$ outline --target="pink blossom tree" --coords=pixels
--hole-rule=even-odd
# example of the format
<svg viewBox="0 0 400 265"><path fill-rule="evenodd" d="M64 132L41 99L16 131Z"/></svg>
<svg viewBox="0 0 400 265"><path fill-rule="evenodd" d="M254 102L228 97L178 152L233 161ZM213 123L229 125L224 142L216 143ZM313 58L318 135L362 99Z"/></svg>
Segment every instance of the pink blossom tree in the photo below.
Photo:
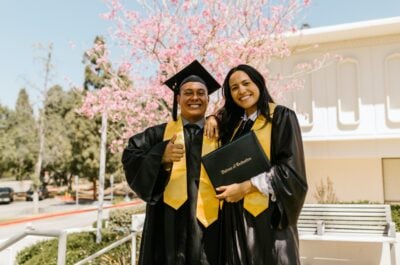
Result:
<svg viewBox="0 0 400 265"><path fill-rule="evenodd" d="M298 74L290 78L270 73L268 66L272 60L291 56L292 52L284 38L288 32L296 32L295 19L302 9L309 5L310 0L281 0L277 1L259 0L208 0L188 1L170 0L143 2L135 11L123 6L119 0L105 0L110 9L108 13L101 15L106 19L115 22L115 26L112 30L112 35L120 44L121 49L128 55L119 64L119 72L129 73L133 83L130 87L122 86L118 74L114 74L101 90L89 92L81 109L83 113L90 117L101 114L106 108L111 121L123 123L118 139L114 139L110 146L115 151L121 151L125 140L146 127L168 120L169 112L172 101L172 93L162 83L186 65L195 59L199 60L221 83L229 68L242 63L250 64L257 68L265 76L269 88L275 97L279 98L288 90L302 88L303 82ZM310 71L322 63L316 59L315 64L303 65L301 71ZM220 94L214 100L214 108L209 108L210 113L221 104ZM105 56L97 59L98 64L108 63L107 52Z"/></svg>

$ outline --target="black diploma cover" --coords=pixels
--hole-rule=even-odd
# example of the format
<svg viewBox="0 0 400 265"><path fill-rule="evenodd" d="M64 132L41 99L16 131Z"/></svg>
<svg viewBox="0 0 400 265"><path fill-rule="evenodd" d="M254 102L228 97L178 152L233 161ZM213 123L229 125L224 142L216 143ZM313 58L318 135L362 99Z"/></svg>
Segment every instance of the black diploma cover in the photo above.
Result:
<svg viewBox="0 0 400 265"><path fill-rule="evenodd" d="M252 131L244 135L224 146L202 157L202 161L205 168L212 183L215 188L223 185L227 185L235 183L239 183L249 179L265 171L269 171L270 163L256 136L254 132Z"/></svg>

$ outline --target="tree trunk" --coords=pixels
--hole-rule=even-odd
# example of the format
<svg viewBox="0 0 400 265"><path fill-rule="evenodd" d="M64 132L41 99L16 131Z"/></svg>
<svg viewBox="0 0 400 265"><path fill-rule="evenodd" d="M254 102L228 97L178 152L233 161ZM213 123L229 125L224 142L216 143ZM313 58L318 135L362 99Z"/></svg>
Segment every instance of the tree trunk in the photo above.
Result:
<svg viewBox="0 0 400 265"><path fill-rule="evenodd" d="M36 164L35 173L33 177L33 184L34 194L33 198L34 208L34 214L38 213L38 188L41 183L40 176L41 172L44 153L45 139L45 114L44 112L46 101L48 89L48 84L50 77L50 73L52 66L51 67L52 49L52 44L50 44L48 50L44 68L45 71L43 87L41 91L42 97L42 103L43 105L41 110L39 110L38 124L39 142L38 159Z"/></svg>
<svg viewBox="0 0 400 265"><path fill-rule="evenodd" d="M104 110L102 116L101 138L100 149L100 158L99 181L99 189L98 206L97 229L96 239L96 243L100 243L102 239L101 233L102 223L103 212L104 192L105 171L106 157L106 151L107 129L107 112L108 111Z"/></svg>
<svg viewBox="0 0 400 265"><path fill-rule="evenodd" d="M45 139L44 130L44 119L43 115L44 115L42 111L40 111L39 114L38 133L39 131L39 147L38 158L35 170L35 173L32 180L33 180L33 189L34 193L33 200L34 207L33 209L33 213L36 214L39 212L38 190L41 183L40 178L41 171L43 158L44 150L44 143Z"/></svg>
<svg viewBox="0 0 400 265"><path fill-rule="evenodd" d="M93 197L92 195L93 200L97 200L97 179L95 178L92 179L93 187L93 195L92 193Z"/></svg>

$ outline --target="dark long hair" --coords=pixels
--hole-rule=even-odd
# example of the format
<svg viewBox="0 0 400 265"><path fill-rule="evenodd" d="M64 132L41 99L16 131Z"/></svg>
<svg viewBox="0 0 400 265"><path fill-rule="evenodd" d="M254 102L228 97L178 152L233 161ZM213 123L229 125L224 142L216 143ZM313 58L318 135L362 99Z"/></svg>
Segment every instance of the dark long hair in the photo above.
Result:
<svg viewBox="0 0 400 265"><path fill-rule="evenodd" d="M219 114L221 121L220 125L220 129L221 141L223 144L229 142L234 130L244 113L244 109L238 106L233 100L230 89L229 84L229 80L233 73L237 71L242 71L246 73L249 77L256 85L259 89L260 95L259 99L257 103L257 110L266 118L267 122L271 122L271 118L269 114L269 104L274 102L266 86L265 80L261 73L251 66L244 64L240 64L229 71L224 81L223 86L223 94L225 99L225 103Z"/></svg>

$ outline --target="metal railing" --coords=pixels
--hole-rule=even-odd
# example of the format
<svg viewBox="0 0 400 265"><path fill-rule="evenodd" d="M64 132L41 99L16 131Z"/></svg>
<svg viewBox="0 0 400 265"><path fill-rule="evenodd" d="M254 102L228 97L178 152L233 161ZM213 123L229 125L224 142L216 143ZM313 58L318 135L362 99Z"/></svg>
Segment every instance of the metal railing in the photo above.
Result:
<svg viewBox="0 0 400 265"><path fill-rule="evenodd" d="M93 231L97 230L94 228L75 229L59 230L35 230L32 226L28 226L25 231L18 234L0 243L0 252L9 247L13 245L27 236L32 236L58 237L58 244L57 265L65 265L66 259L67 235L71 233ZM137 247L136 249L137 235L142 232L145 216L145 214L134 214L131 218L131 233L127 236L111 244L88 257L74 264L75 265L82 265L88 262L93 260L98 257L115 248L131 240L132 244L131 253L131 264L136 264L136 257ZM10 260L10 264L14 264L11 258Z"/></svg>
<svg viewBox="0 0 400 265"><path fill-rule="evenodd" d="M134 214L131 218L131 234L111 244L95 253L88 257L74 264L75 265L82 265L88 262L93 260L98 257L115 248L131 240L132 245L131 250L131 264L134 265L136 264L136 256L137 248L136 250L137 235L142 231L145 217L145 214Z"/></svg>
<svg viewBox="0 0 400 265"><path fill-rule="evenodd" d="M87 231L94 231L94 228L75 229L59 230L35 230L32 226L28 226L25 230L0 243L0 252L6 249L28 236L35 236L54 237L58 238L58 248L57 261L57 265L65 265L66 257L67 235L71 233ZM14 264L14 263L11 257L10 264Z"/></svg>

